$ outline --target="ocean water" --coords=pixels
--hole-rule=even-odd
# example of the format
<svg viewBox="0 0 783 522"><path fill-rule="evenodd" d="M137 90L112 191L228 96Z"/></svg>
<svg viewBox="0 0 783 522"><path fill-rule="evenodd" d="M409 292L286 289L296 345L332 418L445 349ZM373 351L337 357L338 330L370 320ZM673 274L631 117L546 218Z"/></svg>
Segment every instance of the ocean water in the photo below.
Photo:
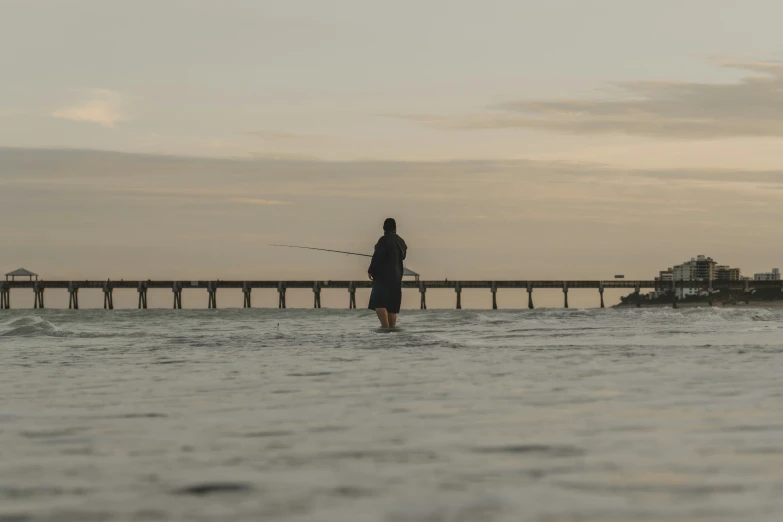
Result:
<svg viewBox="0 0 783 522"><path fill-rule="evenodd" d="M41 310L0 311L0 521L256 521L425 522L538 521L783 521L783 312L760 309L460 311L403 311L398 332L380 332L367 310Z"/></svg>

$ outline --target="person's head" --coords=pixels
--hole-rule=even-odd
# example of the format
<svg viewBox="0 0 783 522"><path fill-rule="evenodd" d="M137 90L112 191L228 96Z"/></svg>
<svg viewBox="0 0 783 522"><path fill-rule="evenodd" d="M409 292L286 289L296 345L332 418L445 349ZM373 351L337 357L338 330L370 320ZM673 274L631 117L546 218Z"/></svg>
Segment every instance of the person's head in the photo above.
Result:
<svg viewBox="0 0 783 522"><path fill-rule="evenodd" d="M384 232L396 232L396 221L392 218L388 218L384 221L383 228Z"/></svg>

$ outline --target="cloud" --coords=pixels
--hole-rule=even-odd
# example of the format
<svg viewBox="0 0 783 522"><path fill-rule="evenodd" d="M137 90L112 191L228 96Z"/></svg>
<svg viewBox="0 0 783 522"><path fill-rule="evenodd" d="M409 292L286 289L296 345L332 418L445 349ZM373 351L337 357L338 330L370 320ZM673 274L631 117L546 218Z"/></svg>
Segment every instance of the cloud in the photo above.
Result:
<svg viewBox="0 0 783 522"><path fill-rule="evenodd" d="M261 138L267 140L279 140L300 139L304 137L303 135L294 133L277 131L251 131L246 133L247 135Z"/></svg>
<svg viewBox="0 0 783 522"><path fill-rule="evenodd" d="M783 62L730 63L722 63L723 67L743 70L749 73L737 83L714 83L647 81L615 83L617 90L610 98L591 100L585 99L519 100L491 106L492 112L483 112L454 118L429 115L397 115L401 118L456 129L480 129L525 128L576 134L625 134L645 137L687 139L713 139L733 137L783 136Z"/></svg>
<svg viewBox="0 0 783 522"><path fill-rule="evenodd" d="M262 160L289 160L294 161L298 160L305 161L313 161L318 159L310 155L293 153L273 152L251 152L250 156L255 159Z"/></svg>
<svg viewBox="0 0 783 522"><path fill-rule="evenodd" d="M118 122L126 119L122 111L122 95L118 92L106 89L89 89L89 98L80 104L61 108L54 111L51 116L55 118L81 122L86 122L99 124L107 128L112 128Z"/></svg>
<svg viewBox="0 0 783 522"><path fill-rule="evenodd" d="M237 203L256 205L288 205L291 203L285 201L275 200L271 200L252 198L235 198L230 201Z"/></svg>
<svg viewBox="0 0 783 522"><path fill-rule="evenodd" d="M653 169L640 170L574 162L516 160L498 161L331 161L215 159L72 150L0 148L0 220L16 225L0 229L0 243L23 264L32 264L50 277L77 278L100 272L115 278L249 278L282 280L355 278L366 269L360 262L325 255L322 261L299 253L271 250L266 244L291 241L355 251L371 247L385 217L395 216L412 248L411 266L433 279L598 278L620 269L628 277L647 278L669 264L702 252L752 272L774 263L781 253L773 238L778 236L783 170ZM41 212L30 213L28 201L37 201ZM85 268L85 258L94 263Z"/></svg>

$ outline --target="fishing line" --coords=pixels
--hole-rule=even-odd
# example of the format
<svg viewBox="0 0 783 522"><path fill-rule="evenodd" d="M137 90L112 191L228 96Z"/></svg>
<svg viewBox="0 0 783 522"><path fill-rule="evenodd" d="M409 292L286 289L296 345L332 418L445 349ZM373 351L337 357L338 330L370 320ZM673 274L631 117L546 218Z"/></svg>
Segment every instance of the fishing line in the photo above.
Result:
<svg viewBox="0 0 783 522"><path fill-rule="evenodd" d="M372 257L372 255L351 252L336 250L319 248L303 246L288 245L276 244L270 244L270 246L293 248L305 249L330 252L339 253L348 255L352 255L366 257Z"/></svg>

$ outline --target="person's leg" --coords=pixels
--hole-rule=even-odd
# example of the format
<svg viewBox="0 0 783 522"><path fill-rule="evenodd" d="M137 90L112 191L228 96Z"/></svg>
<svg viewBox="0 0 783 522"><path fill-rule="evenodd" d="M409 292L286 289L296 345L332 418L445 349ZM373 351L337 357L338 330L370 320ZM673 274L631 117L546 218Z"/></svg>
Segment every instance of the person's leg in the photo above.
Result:
<svg viewBox="0 0 783 522"><path fill-rule="evenodd" d="M377 308L376 313L379 320L382 328L389 328L389 317L385 308Z"/></svg>
<svg viewBox="0 0 783 522"><path fill-rule="evenodd" d="M386 308L388 315L390 328L396 328L397 316L400 311L402 296L402 287L401 286L391 289L390 292L389 299L386 304Z"/></svg>

